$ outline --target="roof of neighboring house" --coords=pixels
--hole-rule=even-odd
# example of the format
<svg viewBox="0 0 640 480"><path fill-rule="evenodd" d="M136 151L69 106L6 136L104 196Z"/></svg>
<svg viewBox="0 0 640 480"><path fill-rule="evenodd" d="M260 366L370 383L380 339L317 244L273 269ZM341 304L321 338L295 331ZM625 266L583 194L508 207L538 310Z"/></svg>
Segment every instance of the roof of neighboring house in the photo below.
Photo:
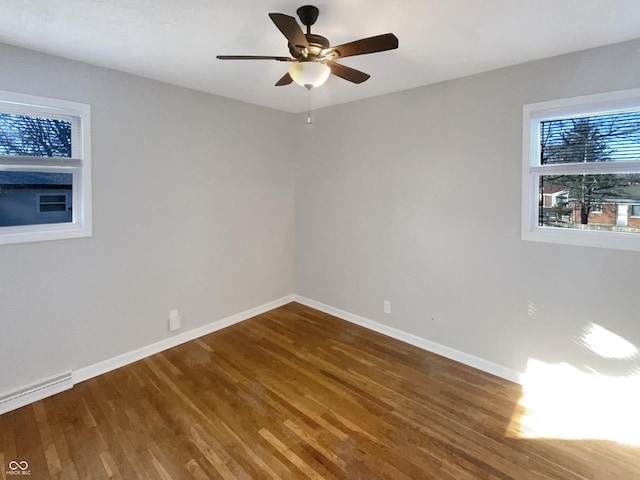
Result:
<svg viewBox="0 0 640 480"><path fill-rule="evenodd" d="M600 199L604 203L623 203L640 204L640 184L631 185L622 187L617 187L613 190L610 198ZM552 195L569 190L566 186L549 184L544 184L541 192L545 195Z"/></svg>
<svg viewBox="0 0 640 480"><path fill-rule="evenodd" d="M13 185L66 185L71 186L72 180L72 174L60 173L27 172L5 171L0 171L0 186Z"/></svg>
<svg viewBox="0 0 640 480"><path fill-rule="evenodd" d="M564 186L551 184L544 184L543 186L542 193L546 195L559 193L560 192L565 191L568 189Z"/></svg>
<svg viewBox="0 0 640 480"><path fill-rule="evenodd" d="M616 191L616 196L610 199L612 203L631 203L640 204L640 185L633 185L635 186L619 187Z"/></svg>

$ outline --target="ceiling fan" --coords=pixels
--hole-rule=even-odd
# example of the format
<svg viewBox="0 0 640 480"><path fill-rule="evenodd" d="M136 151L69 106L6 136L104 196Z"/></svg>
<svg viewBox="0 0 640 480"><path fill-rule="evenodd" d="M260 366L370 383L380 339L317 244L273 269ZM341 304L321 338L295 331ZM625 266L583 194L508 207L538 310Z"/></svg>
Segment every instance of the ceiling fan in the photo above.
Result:
<svg viewBox="0 0 640 480"><path fill-rule="evenodd" d="M398 39L394 34L389 33L358 40L331 48L328 38L312 33L310 27L316 22L319 12L318 7L307 5L297 9L297 14L302 24L306 26L306 35L294 17L279 13L268 13L271 19L288 41L288 46L291 57L275 56L218 55L217 58L223 60L274 60L284 62L293 62L288 71L275 85L280 86L287 85L294 82L310 90L324 83L330 74L334 75L356 84L366 81L371 76L365 73L338 63L334 60L347 57L390 50L398 48Z"/></svg>

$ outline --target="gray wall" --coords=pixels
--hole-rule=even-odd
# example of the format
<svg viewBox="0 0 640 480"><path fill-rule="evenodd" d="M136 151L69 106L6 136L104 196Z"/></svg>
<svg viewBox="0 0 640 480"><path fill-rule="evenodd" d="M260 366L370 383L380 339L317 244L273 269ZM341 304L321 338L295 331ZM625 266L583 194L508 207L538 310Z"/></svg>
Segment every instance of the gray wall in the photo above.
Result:
<svg viewBox="0 0 640 480"><path fill-rule="evenodd" d="M294 178L282 140L290 134L293 118L289 115L153 81L0 44L1 68L0 89L92 104L93 206L93 236L89 238L0 246L0 394L60 372L87 366L169 337L167 322L169 309L180 308L185 331L293 293L293 248Z"/></svg>
<svg viewBox="0 0 640 480"><path fill-rule="evenodd" d="M626 43L530 63L510 68L317 111L312 126L301 127L301 141L310 155L299 164L296 183L295 276L297 294L399 329L522 372L530 358L550 363L567 362L581 369L626 372L638 363L604 361L575 341L592 321L640 347L640 298L637 291L640 253L525 242L520 239L522 104L640 86L640 40ZM383 315L383 299L392 301L392 315Z"/></svg>

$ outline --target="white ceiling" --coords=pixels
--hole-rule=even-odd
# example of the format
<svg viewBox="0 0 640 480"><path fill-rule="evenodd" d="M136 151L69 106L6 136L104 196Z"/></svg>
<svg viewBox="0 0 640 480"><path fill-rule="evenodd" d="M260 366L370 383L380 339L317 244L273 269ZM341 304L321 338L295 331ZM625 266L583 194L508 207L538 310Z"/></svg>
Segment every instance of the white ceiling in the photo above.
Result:
<svg viewBox="0 0 640 480"><path fill-rule="evenodd" d="M127 72L251 103L289 112L299 112L307 109L307 92L296 84L277 88L273 85L286 71L288 64L274 61L220 61L214 57L219 54L288 56L287 42L268 17L270 11L296 16L295 10L305 3L299 0L0 0L0 41ZM400 0L393 2L377 0L319 0L314 3L321 11L312 31L328 38L335 45L374 35L391 32L399 38L399 50L343 59L339 62L372 74L366 83L355 85L334 76L311 94L314 108L339 104L542 58L640 37L640 0Z"/></svg>

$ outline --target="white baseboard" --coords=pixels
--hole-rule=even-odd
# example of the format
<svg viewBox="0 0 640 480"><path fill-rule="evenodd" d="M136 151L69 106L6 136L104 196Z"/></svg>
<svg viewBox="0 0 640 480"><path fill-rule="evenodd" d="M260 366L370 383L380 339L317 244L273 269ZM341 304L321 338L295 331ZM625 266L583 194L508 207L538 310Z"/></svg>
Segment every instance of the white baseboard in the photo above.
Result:
<svg viewBox="0 0 640 480"><path fill-rule="evenodd" d="M71 388L76 384L116 369L168 349L248 319L284 305L293 301L295 296L292 294L248 310L163 340L94 364L50 378L44 379L34 384L9 392L0 395L0 414L8 412L55 394Z"/></svg>
<svg viewBox="0 0 640 480"><path fill-rule="evenodd" d="M294 301L412 345L516 383L521 383L521 373L490 361L474 356L417 336L373 321L365 318L301 296L292 294L273 301L166 339L85 367L53 377L5 394L0 394L0 414L16 409L73 387L75 383L79 383L176 346L243 321Z"/></svg>
<svg viewBox="0 0 640 480"><path fill-rule="evenodd" d="M293 301L295 296L292 294L231 316L188 331L183 333L100 362L89 366L78 369L73 371L73 379L76 384L86 380L103 374L152 355L230 326L284 305Z"/></svg>
<svg viewBox="0 0 640 480"><path fill-rule="evenodd" d="M446 346L400 330L333 307L299 295L295 295L293 300L299 303L358 325L417 347L502 378L515 383L522 383L523 374L519 372L495 363Z"/></svg>
<svg viewBox="0 0 640 480"><path fill-rule="evenodd" d="M72 377L72 372L68 371L53 377L44 379L36 383L7 393L0 396L0 414L8 412L45 398L73 387L74 383Z"/></svg>

